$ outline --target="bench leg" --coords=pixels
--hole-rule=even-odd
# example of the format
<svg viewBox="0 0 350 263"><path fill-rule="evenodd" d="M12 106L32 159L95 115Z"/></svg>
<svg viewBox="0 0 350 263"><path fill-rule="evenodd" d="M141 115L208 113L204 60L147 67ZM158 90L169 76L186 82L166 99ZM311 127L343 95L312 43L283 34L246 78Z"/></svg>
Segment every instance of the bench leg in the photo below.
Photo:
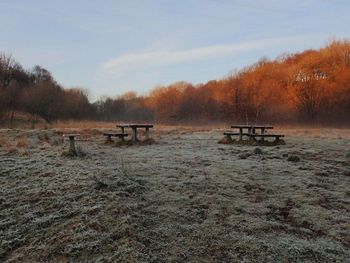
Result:
<svg viewBox="0 0 350 263"><path fill-rule="evenodd" d="M240 143L243 139L242 137L243 137L242 133L243 135L243 130L241 127L239 130L240 133L239 138Z"/></svg>
<svg viewBox="0 0 350 263"><path fill-rule="evenodd" d="M255 129L253 127L249 127L248 130L248 134L254 134L255 133ZM253 136L249 136L249 140L250 142L255 141L255 138Z"/></svg>
<svg viewBox="0 0 350 263"><path fill-rule="evenodd" d="M124 134L125 132L125 128L124 127L120 127L121 129L121 133ZM123 143L125 141L124 137L122 137L124 136L120 137L120 139Z"/></svg>
<svg viewBox="0 0 350 263"><path fill-rule="evenodd" d="M150 128L146 127L145 134L145 139L148 140L149 140L149 129Z"/></svg>
<svg viewBox="0 0 350 263"><path fill-rule="evenodd" d="M109 143L112 142L111 136L109 135L108 134L106 141L107 142Z"/></svg>
<svg viewBox="0 0 350 263"><path fill-rule="evenodd" d="M76 154L75 144L74 137L69 137L70 143L70 145L69 152L73 154Z"/></svg>
<svg viewBox="0 0 350 263"><path fill-rule="evenodd" d="M136 128L132 128L132 141L135 142L137 141L137 129Z"/></svg>

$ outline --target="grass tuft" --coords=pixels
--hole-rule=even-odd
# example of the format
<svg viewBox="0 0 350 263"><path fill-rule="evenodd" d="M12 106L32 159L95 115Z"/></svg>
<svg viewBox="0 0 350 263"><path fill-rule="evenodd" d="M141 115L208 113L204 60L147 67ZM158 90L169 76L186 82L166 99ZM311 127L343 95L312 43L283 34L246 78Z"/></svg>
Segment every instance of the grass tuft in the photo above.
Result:
<svg viewBox="0 0 350 263"><path fill-rule="evenodd" d="M256 147L253 152L255 153L253 154L259 155L263 154L263 152L260 148Z"/></svg>
<svg viewBox="0 0 350 263"><path fill-rule="evenodd" d="M288 161L293 162L299 162L301 160L299 156L295 155L290 155L287 159Z"/></svg>
<svg viewBox="0 0 350 263"><path fill-rule="evenodd" d="M0 139L0 147L6 147L10 146L10 142L9 142L8 138L6 138L3 136L1 136Z"/></svg>
<svg viewBox="0 0 350 263"><path fill-rule="evenodd" d="M28 141L27 137L25 137L21 138L21 139L17 141L16 147L19 148L24 148L28 146Z"/></svg>

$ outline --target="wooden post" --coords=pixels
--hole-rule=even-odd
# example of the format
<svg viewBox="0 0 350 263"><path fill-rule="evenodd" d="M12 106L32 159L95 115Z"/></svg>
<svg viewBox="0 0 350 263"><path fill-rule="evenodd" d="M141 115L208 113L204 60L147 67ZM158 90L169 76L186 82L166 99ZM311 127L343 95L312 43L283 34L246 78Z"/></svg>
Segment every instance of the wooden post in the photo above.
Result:
<svg viewBox="0 0 350 263"><path fill-rule="evenodd" d="M243 128L239 128L240 135L239 136L239 141L242 141L243 132Z"/></svg>
<svg viewBox="0 0 350 263"><path fill-rule="evenodd" d="M137 141L137 128L136 127L132 127L132 141L135 142Z"/></svg>
<svg viewBox="0 0 350 263"><path fill-rule="evenodd" d="M248 127L249 141L252 141L253 139L251 135L253 132L252 131L252 127Z"/></svg>
<svg viewBox="0 0 350 263"><path fill-rule="evenodd" d="M69 136L70 144L69 152L73 154L77 154L76 153L75 145L74 136Z"/></svg>
<svg viewBox="0 0 350 263"><path fill-rule="evenodd" d="M107 142L112 142L111 135L107 135Z"/></svg>
<svg viewBox="0 0 350 263"><path fill-rule="evenodd" d="M148 140L149 140L149 127L146 127L145 134L145 139Z"/></svg>
<svg viewBox="0 0 350 263"><path fill-rule="evenodd" d="M120 136L122 137L119 137L121 142L124 142L125 140L124 136ZM120 127L121 129L121 133L124 134L125 130L124 131L124 127Z"/></svg>

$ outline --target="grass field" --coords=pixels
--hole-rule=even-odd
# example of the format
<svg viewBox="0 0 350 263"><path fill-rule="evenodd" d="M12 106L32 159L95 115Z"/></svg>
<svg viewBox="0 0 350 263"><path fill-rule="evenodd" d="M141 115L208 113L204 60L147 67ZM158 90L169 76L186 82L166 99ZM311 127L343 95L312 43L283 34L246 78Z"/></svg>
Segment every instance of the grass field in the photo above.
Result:
<svg viewBox="0 0 350 263"><path fill-rule="evenodd" d="M312 129L280 127L278 131L286 134L286 145L266 147L231 144L218 144L225 126L218 127L156 126L151 135L156 143L124 146L105 143L101 132L115 127L113 123L59 123L47 130L0 129L0 262L349 262L350 256L350 129L316 128ZM71 157L64 154L68 148L68 143L61 135L68 132L79 132L81 136L77 143L81 156Z"/></svg>

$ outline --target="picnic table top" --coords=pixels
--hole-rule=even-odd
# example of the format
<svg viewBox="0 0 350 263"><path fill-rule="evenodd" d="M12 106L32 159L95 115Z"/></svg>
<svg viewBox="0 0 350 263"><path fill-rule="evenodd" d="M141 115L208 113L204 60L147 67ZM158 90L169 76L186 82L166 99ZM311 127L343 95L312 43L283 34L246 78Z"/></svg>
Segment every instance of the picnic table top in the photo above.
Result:
<svg viewBox="0 0 350 263"><path fill-rule="evenodd" d="M116 127L131 128L153 128L153 125L151 124L117 124Z"/></svg>
<svg viewBox="0 0 350 263"><path fill-rule="evenodd" d="M63 137L75 137L80 136L80 134L63 134Z"/></svg>
<svg viewBox="0 0 350 263"><path fill-rule="evenodd" d="M273 129L273 126L269 125L232 125L231 128L245 128L249 129L250 128L265 129Z"/></svg>
<svg viewBox="0 0 350 263"><path fill-rule="evenodd" d="M104 132L103 135L106 136L128 136L128 134L115 132Z"/></svg>

